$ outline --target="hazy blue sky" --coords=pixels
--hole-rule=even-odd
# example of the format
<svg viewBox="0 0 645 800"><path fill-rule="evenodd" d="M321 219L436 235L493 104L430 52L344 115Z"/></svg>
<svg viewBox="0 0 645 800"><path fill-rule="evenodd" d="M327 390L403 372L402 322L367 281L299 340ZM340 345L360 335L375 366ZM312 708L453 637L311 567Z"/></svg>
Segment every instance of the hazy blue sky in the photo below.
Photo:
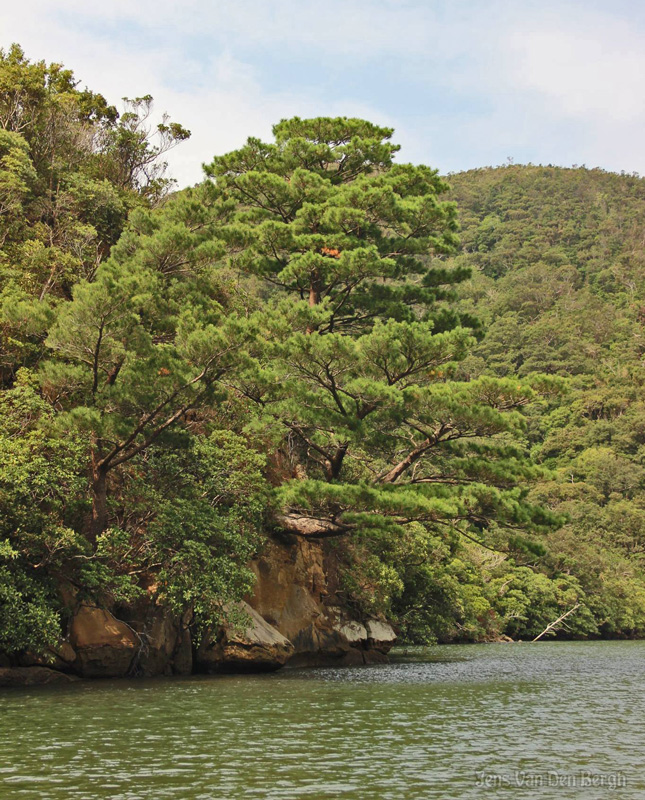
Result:
<svg viewBox="0 0 645 800"><path fill-rule="evenodd" d="M200 180L200 163L241 144L249 134L269 138L272 124L286 116L358 115L396 128L395 139L404 146L398 160L429 163L445 172L505 162L508 156L519 162L574 164L645 173L645 2L641 0L450 0L186 0L180 3L167 0L19 0L2 4L0 15L1 46L20 41L30 58L63 61L86 84L115 102L124 95L153 94L158 112L166 111L193 131L193 138L170 155L172 171L182 184Z"/></svg>

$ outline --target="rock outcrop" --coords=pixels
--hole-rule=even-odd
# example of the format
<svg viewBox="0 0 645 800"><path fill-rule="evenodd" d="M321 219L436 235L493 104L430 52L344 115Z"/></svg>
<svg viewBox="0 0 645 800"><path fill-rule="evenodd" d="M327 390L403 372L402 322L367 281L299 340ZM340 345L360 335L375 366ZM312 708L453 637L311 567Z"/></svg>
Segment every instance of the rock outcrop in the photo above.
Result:
<svg viewBox="0 0 645 800"><path fill-rule="evenodd" d="M85 605L81 605L72 619L70 627L70 643L76 653L74 669L84 677L123 677L129 674L135 658L142 648L143 643L141 637L128 625L117 619L106 609Z"/></svg>
<svg viewBox="0 0 645 800"><path fill-rule="evenodd" d="M383 652L387 653L395 643L397 638L396 634L393 628L388 622L372 619L366 622L367 640L369 646Z"/></svg>
<svg viewBox="0 0 645 800"><path fill-rule="evenodd" d="M351 665L384 661L397 637L389 623L376 619L358 619L349 612L339 586L337 565L329 542L286 535L283 541L269 539L262 554L252 563L257 579L253 595L238 607L246 621L242 626L230 625L207 634L196 648L191 638L191 612L181 617L158 605L150 598L142 600L133 607L108 609L80 603L72 593L68 599L73 610L66 639L44 656L38 658L27 653L0 662L3 685L31 685L69 679L69 673L88 678L105 678L223 672L274 671L285 665Z"/></svg>
<svg viewBox="0 0 645 800"><path fill-rule="evenodd" d="M129 670L134 675L147 677L158 675L188 674L192 672L193 660L191 634L188 625L191 615L188 613L180 617L169 610L148 600L142 600L134 609L124 610L120 615L140 639L140 646Z"/></svg>
<svg viewBox="0 0 645 800"><path fill-rule="evenodd" d="M252 565L256 575L256 585L249 603L265 620L293 643L294 653L289 661L290 665L351 664L368 663L383 660L397 638L394 630L387 623L377 620L370 620L364 623L354 619L343 607L337 585L336 568L324 542L315 540L292 537L295 541L280 542L270 539L261 555Z"/></svg>
<svg viewBox="0 0 645 800"><path fill-rule="evenodd" d="M246 672L273 671L283 666L294 653L294 645L245 602L239 604L239 610L251 621L241 630L223 630L215 637L208 635L204 637L197 651L195 661L197 670L207 672Z"/></svg>
<svg viewBox="0 0 645 800"><path fill-rule="evenodd" d="M37 666L29 667L5 668L0 668L0 688L15 687L25 687L46 685L53 684L67 684L79 680L78 677L61 672L47 667Z"/></svg>
<svg viewBox="0 0 645 800"><path fill-rule="evenodd" d="M63 672L73 672L76 659L76 652L68 641L62 641L56 646L50 646L43 655L35 655L29 652L22 653L17 659L19 666L24 667L41 666Z"/></svg>

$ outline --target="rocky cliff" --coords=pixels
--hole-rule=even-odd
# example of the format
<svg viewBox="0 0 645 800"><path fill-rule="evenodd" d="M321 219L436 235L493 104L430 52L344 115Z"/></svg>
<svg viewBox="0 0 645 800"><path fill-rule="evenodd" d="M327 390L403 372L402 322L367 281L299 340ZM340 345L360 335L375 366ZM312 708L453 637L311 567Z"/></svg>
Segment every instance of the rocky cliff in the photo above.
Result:
<svg viewBox="0 0 645 800"><path fill-rule="evenodd" d="M358 620L344 606L338 591L336 568L324 541L293 537L286 544L271 539L263 553L252 565L257 577L254 594L248 602L265 620L291 641L295 650L289 661L292 665L353 664L383 660L397 637L390 625L377 620Z"/></svg>
<svg viewBox="0 0 645 800"><path fill-rule="evenodd" d="M62 675L90 678L228 672L271 671L289 665L363 664L384 661L396 638L390 625L378 619L358 619L343 605L338 589L337 570L328 548L322 541L289 536L283 542L272 538L252 565L257 578L253 595L239 605L244 625L208 632L197 645L193 642L189 614L179 617L150 602L131 608L108 609L80 603L75 605L65 640L45 658L28 655L1 664L0 686L55 682Z"/></svg>

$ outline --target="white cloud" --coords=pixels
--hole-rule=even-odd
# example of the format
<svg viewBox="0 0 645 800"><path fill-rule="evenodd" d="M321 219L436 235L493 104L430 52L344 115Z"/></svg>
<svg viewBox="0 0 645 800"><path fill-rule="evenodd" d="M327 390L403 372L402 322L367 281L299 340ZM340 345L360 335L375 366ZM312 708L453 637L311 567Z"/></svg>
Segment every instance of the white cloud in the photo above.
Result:
<svg viewBox="0 0 645 800"><path fill-rule="evenodd" d="M557 126L562 128L569 120L578 136L576 161L590 166L600 165L610 169L645 172L645 155L642 144L645 127L645 38L643 30L623 19L604 13L589 11L582 13L552 12L534 16L514 32L509 42L510 82L517 94L522 96L525 103L532 100L543 116L541 128L547 131Z"/></svg>
<svg viewBox="0 0 645 800"><path fill-rule="evenodd" d="M73 69L84 85L101 92L112 102L124 96L153 94L157 111L167 111L192 132L191 138L168 154L172 172L182 186L202 178L201 163L239 146L251 135L270 138L272 124L288 116L348 115L365 117L384 124L392 124L386 113L354 99L339 97L332 102L324 102L309 91L297 92L278 87L272 91L263 90L254 67L237 59L229 48L212 55L204 66L207 76L197 76L191 54L182 49L182 40L176 34L185 27L184 18L200 19L205 30L219 21L225 30L242 30L245 15L232 3L226 16L209 10L208 4L192 1L178 14L174 3L130 3L113 0L96 6L73 0L59 1L54 14L50 4L41 0L29 0L13 10L0 10L0 30L8 32L5 47L12 41L20 41L31 59L59 60ZM104 34L99 27L82 33L59 22L61 10L91 17L94 21L124 24L127 20L154 27L163 27L175 43L161 50L149 47L133 48L129 43ZM272 33L263 27L265 5L251 3L259 13L246 19L251 35L267 37ZM196 11L200 9L207 13L204 21ZM166 78L173 75L172 88Z"/></svg>
<svg viewBox="0 0 645 800"><path fill-rule="evenodd" d="M588 119L601 114L617 122L625 122L640 116L645 112L645 93L642 88L645 77L645 50L642 32L635 31L627 22L596 14L581 18L569 19L555 18L551 13L539 27L515 33L510 43L519 61L516 79L521 86L533 89L552 99L563 114Z"/></svg>
<svg viewBox="0 0 645 800"><path fill-rule="evenodd" d="M393 0L328 0L324 5L310 0L220 0L213 2L202 0L184 0L180 10L174 0L113 0L90 5L84 0L60 0L56 5L56 13L67 12L80 22L91 20L109 24L134 23L151 31L162 31L174 37L204 35L222 41L271 44L277 47L287 45L291 48L318 48L333 52L356 56L406 52L426 52L430 38L436 37L435 46L443 41L441 34L446 28L431 4ZM47 0L28 0L29 5L47 8Z"/></svg>
<svg viewBox="0 0 645 800"><path fill-rule="evenodd" d="M502 161L508 155L555 163L578 163L645 172L642 134L645 123L645 52L643 30L607 10L600 14L586 4L556 0L494 0L452 3L429 0L329 0L324 5L312 0L185 0L180 9L174 0L108 0L95 4L82 0L28 0L0 10L3 45L20 40L30 57L64 61L88 85L113 101L125 95L153 94L157 107L192 130L193 138L169 154L174 174L182 184L201 179L200 163L241 144L248 135L269 136L271 124L284 117L345 114L363 116L396 128L404 160L420 160L452 169ZM295 63L308 63L311 74L274 76L270 85L261 70L272 53L293 54ZM395 95L377 90L387 71L395 66L398 82ZM369 86L371 102L364 101L360 88L343 88L342 72L361 76L354 86ZM331 93L324 88L329 64L341 77Z"/></svg>

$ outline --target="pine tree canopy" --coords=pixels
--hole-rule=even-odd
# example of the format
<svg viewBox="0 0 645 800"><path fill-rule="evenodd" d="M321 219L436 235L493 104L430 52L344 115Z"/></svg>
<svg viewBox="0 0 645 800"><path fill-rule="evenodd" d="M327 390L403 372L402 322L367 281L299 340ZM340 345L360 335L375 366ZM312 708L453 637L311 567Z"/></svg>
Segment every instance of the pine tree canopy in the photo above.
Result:
<svg viewBox="0 0 645 800"><path fill-rule="evenodd" d="M361 120L347 118L302 120L297 118L283 121L274 127L275 143L269 145L250 138L244 148L213 160L206 168L224 202L234 202L234 210L223 234L230 248L230 263L238 270L258 276L312 307L321 305L311 317L312 331L358 333L378 318L404 320L428 317L430 305L450 295L450 287L468 274L464 271L430 267L430 255L452 253L457 243L456 205L441 199L448 186L433 169L392 162L399 147L390 143L392 131Z"/></svg>

